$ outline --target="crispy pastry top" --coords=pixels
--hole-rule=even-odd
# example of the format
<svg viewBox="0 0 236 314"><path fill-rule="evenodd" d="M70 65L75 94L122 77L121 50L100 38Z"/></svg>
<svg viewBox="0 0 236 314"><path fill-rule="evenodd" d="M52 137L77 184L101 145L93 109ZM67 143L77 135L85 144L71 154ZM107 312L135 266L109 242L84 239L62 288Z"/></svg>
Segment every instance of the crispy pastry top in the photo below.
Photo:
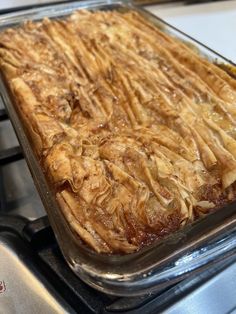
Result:
<svg viewBox="0 0 236 314"><path fill-rule="evenodd" d="M178 229L187 223L234 199L236 174L236 82L221 69L202 58L186 45L156 28L136 12L122 13L79 10L64 20L44 20L40 22L27 22L21 27L6 30L0 34L0 64L1 70L14 96L17 108L33 143L34 148L51 183L56 188L56 196L62 210L72 229L91 247L98 252L113 253L117 252L130 253Z"/></svg>

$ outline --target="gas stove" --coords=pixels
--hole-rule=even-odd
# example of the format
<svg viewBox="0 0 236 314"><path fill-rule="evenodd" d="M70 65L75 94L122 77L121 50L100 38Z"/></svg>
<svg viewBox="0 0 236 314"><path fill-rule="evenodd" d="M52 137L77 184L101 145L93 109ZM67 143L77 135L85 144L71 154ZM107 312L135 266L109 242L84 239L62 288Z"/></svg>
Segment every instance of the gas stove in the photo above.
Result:
<svg viewBox="0 0 236 314"><path fill-rule="evenodd" d="M40 313L127 313L133 314L138 313L209 313L220 314L236 312L236 254L205 270L165 290L139 297L116 297L96 291L83 282L70 270L61 253L56 241L45 211L33 183L31 176L10 122L2 103L0 103L0 314L25 313L23 314Z"/></svg>

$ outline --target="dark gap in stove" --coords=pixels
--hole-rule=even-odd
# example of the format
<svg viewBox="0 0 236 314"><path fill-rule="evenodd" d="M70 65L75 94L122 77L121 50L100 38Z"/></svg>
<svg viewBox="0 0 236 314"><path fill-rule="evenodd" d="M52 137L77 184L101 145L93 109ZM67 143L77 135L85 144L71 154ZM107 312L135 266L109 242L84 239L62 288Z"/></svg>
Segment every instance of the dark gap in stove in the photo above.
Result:
<svg viewBox="0 0 236 314"><path fill-rule="evenodd" d="M44 248L50 247L56 243L56 240L53 231L51 227L47 216L43 216L43 217L28 222L25 226L23 230L23 232L24 236L29 243L30 243L34 250L40 251L42 249L46 249Z"/></svg>
<svg viewBox="0 0 236 314"><path fill-rule="evenodd" d="M14 233L21 237L22 237L22 233L25 226L28 221L26 218L19 216L12 216L5 214L1 214L0 217L0 231L9 231Z"/></svg>
<svg viewBox="0 0 236 314"><path fill-rule="evenodd" d="M0 212L2 212L6 207L6 197L4 185L3 178L2 168L0 168ZM0 109L0 121L3 121L8 119L8 117L5 109Z"/></svg>
<svg viewBox="0 0 236 314"><path fill-rule="evenodd" d="M0 166L0 213L4 211L6 207L6 195L4 186L3 177L2 169Z"/></svg>
<svg viewBox="0 0 236 314"><path fill-rule="evenodd" d="M20 146L15 146L17 147L11 147L0 151L0 164L1 166L9 163L14 162L23 158L22 150L21 150Z"/></svg>
<svg viewBox="0 0 236 314"><path fill-rule="evenodd" d="M13 210L17 207L17 205L19 202L20 200L21 204L22 205L27 204L29 199L29 196L27 195L25 196L24 196L20 198L18 198L15 200L8 201L6 204L7 209L9 212Z"/></svg>
<svg viewBox="0 0 236 314"><path fill-rule="evenodd" d="M0 109L0 121L7 120L8 118L8 116L5 109Z"/></svg>
<svg viewBox="0 0 236 314"><path fill-rule="evenodd" d="M0 212L5 212L6 210L9 212L14 208L16 208L18 200L7 201L7 194L5 189L4 178L4 172L2 167L0 167ZM1 150L0 151L0 166L3 166L19 160L23 159L23 155L19 146L15 147L13 147ZM20 200L23 201L23 198Z"/></svg>
<svg viewBox="0 0 236 314"><path fill-rule="evenodd" d="M20 215L26 217L30 220L33 220L43 216L46 214L43 205L35 187L26 162L24 159L17 160L19 161L3 164L5 165L0 166L0 213L7 213L10 215Z"/></svg>

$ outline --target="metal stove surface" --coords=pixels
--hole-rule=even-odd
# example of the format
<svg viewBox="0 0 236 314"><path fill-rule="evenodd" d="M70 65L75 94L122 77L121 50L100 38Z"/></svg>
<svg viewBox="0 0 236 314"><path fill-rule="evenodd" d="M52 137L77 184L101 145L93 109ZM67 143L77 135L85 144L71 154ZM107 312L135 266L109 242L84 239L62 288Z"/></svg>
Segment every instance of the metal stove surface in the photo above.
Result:
<svg viewBox="0 0 236 314"><path fill-rule="evenodd" d="M5 233L0 234L0 313L3 314L28 313L43 314L49 314L76 313L56 291L49 282L40 272L38 267L33 262L33 256L21 239L12 233L3 232Z"/></svg>
<svg viewBox="0 0 236 314"><path fill-rule="evenodd" d="M140 297L122 298L106 295L89 287L75 276L66 264L57 245L52 231L46 217L31 221L21 217L2 215L0 219L0 314L63 313L102 313L107 314L111 313L144 314L164 313L168 314L191 313L202 313L217 314L232 313L236 307L236 254L209 269L207 269L196 276L190 277L182 282L168 289Z"/></svg>

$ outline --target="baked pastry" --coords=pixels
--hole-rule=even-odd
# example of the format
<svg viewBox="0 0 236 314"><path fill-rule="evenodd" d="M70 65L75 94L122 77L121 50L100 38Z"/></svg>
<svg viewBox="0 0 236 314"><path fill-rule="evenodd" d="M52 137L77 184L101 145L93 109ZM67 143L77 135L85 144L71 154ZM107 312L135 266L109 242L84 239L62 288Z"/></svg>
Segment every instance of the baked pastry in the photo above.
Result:
<svg viewBox="0 0 236 314"><path fill-rule="evenodd" d="M1 71L12 93L16 107L47 177L55 189L56 198L71 228L85 243L98 252L109 253L131 253L177 230L186 224L235 199L236 158L236 81L225 72L199 55L182 42L158 29L136 12L100 11L93 12L81 10L64 19L52 20L46 18L38 23L29 21L20 27L4 30L0 35L0 65Z"/></svg>

